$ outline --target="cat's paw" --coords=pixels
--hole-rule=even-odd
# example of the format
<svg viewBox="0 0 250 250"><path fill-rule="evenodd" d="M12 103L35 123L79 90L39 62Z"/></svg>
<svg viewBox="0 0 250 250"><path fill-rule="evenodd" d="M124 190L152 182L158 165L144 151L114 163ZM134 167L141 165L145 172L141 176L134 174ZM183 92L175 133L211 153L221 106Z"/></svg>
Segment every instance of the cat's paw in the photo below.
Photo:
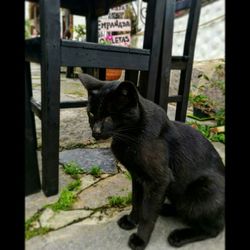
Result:
<svg viewBox="0 0 250 250"><path fill-rule="evenodd" d="M146 246L146 244L143 239L142 239L135 233L131 235L128 242L129 247L133 250L144 250Z"/></svg>
<svg viewBox="0 0 250 250"><path fill-rule="evenodd" d="M134 229L136 226L136 224L130 221L128 217L128 215L125 215L119 219L117 223L118 223L118 224L122 229L129 230Z"/></svg>
<svg viewBox="0 0 250 250"><path fill-rule="evenodd" d="M171 232L168 237L168 241L170 245L176 247L180 247L185 244L183 241L181 230L175 230Z"/></svg>

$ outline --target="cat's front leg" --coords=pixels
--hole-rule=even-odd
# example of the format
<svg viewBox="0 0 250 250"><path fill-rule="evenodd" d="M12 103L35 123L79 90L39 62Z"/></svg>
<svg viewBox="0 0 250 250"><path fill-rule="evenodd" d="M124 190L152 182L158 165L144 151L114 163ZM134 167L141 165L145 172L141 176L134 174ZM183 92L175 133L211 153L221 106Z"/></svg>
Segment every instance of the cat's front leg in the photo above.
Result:
<svg viewBox="0 0 250 250"><path fill-rule="evenodd" d="M135 228L139 221L139 215L141 208L142 204L143 190L142 184L139 182L132 176L132 210L130 214L129 215L125 215L118 220L118 225L122 228L126 230L130 230L134 228Z"/></svg>
<svg viewBox="0 0 250 250"><path fill-rule="evenodd" d="M144 183L143 188L144 193L143 197L142 208L140 216L138 229L137 233L135 233L131 235L128 243L131 249L136 250L144 250L147 245L149 241L150 237L155 225L155 223L158 217L159 211L164 201L165 196L166 186L159 183Z"/></svg>

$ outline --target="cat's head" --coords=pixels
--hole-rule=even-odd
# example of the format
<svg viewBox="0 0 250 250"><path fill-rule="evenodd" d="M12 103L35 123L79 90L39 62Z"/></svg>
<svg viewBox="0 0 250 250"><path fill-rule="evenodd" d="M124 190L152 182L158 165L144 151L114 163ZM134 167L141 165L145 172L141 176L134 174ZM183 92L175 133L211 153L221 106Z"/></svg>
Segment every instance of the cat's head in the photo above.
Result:
<svg viewBox="0 0 250 250"><path fill-rule="evenodd" d="M112 136L120 129L133 126L140 118L140 114L138 106L138 102L139 98L137 90L135 86L132 82L128 81L101 81L87 74L79 74L79 78L88 92L88 102L87 111L89 119L90 126L92 130L92 134L95 139L107 139Z"/></svg>

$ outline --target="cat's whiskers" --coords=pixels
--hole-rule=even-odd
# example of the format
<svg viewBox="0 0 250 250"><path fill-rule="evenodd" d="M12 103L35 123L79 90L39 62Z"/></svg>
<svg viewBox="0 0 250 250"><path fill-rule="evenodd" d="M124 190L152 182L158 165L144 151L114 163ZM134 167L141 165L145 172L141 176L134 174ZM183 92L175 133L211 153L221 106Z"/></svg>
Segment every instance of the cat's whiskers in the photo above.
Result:
<svg viewBox="0 0 250 250"><path fill-rule="evenodd" d="M138 139L137 141L136 137L132 137L132 136L120 133L119 132L113 131L113 138L124 142L129 143L136 145L138 144Z"/></svg>

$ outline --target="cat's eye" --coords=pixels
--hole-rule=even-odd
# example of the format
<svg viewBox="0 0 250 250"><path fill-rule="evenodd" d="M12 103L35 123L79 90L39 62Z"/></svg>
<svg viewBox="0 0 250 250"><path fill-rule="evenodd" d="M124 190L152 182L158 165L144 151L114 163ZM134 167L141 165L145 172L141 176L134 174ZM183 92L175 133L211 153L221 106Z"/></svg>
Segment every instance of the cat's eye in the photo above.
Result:
<svg viewBox="0 0 250 250"><path fill-rule="evenodd" d="M89 117L92 118L94 117L94 114L92 112L88 112Z"/></svg>

